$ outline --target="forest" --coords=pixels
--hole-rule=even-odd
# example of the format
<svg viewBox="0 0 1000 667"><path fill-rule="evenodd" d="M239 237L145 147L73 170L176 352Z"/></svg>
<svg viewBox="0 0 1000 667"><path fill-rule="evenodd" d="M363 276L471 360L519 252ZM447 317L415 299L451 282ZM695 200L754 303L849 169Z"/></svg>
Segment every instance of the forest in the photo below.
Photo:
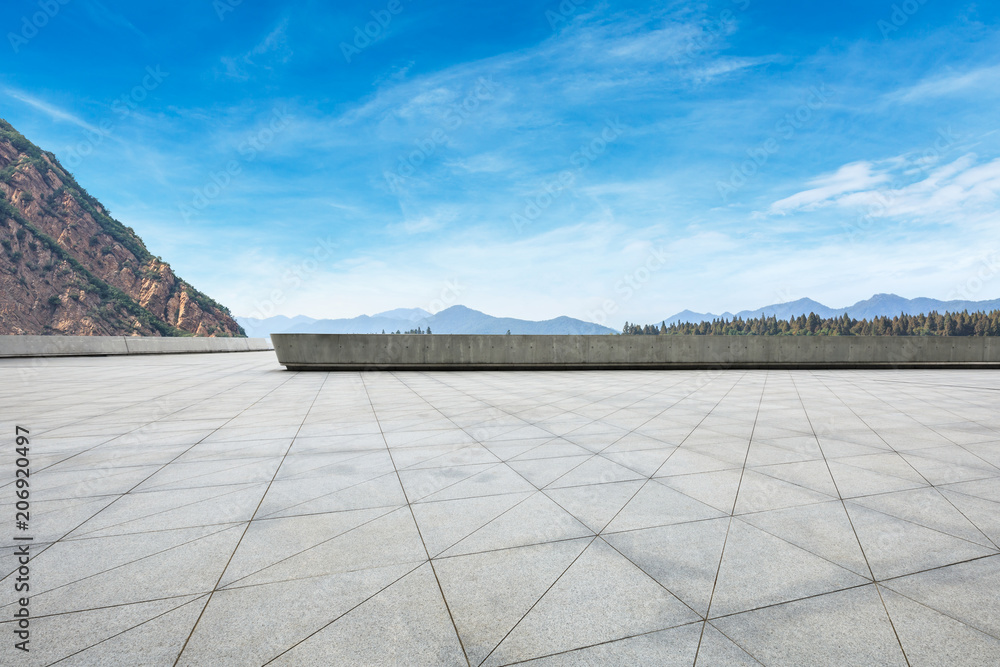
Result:
<svg viewBox="0 0 1000 667"><path fill-rule="evenodd" d="M685 322L668 325L639 325L626 322L621 333L625 335L762 335L766 336L789 335L878 336L1000 336L1000 309L989 312L931 313L914 315L902 314L892 317L878 317L858 320L845 314L839 317L823 318L813 313L782 321L775 317L720 319L698 323Z"/></svg>

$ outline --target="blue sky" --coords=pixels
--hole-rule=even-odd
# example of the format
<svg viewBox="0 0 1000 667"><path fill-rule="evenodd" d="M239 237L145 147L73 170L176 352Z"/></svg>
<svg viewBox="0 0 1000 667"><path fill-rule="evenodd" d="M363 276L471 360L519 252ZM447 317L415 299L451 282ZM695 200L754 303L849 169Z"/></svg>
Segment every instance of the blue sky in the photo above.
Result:
<svg viewBox="0 0 1000 667"><path fill-rule="evenodd" d="M209 0L145 3L86 0L4 3L0 114L41 147L54 152L85 187L190 282L243 315L351 316L407 306L437 311L456 302L497 315L541 319L564 314L620 327L623 321L655 322L685 308L718 313L806 297L839 307L884 291L909 296L986 299L1000 297L1000 140L997 111L1000 94L1000 2L879 2L801 3L731 0L695 3L508 0L502 4L411 0L330 3Z"/></svg>

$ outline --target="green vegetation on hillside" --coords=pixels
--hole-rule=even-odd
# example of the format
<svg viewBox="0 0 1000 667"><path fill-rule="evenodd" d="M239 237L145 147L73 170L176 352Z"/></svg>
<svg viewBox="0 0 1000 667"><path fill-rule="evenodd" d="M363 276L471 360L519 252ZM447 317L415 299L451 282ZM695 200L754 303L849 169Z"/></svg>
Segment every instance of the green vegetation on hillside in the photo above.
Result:
<svg viewBox="0 0 1000 667"><path fill-rule="evenodd" d="M164 336L190 336L191 334L176 328L162 321L140 305L123 291L108 284L93 274L53 239L35 227L22 216L13 205L4 198L0 198L0 219L13 219L31 234L61 260L69 264L77 274L87 281L87 291L92 291L98 294L104 303L121 309Z"/></svg>
<svg viewBox="0 0 1000 667"><path fill-rule="evenodd" d="M622 333L628 335L760 335L768 336L791 335L876 336L1000 336L1000 309L989 312L938 313L934 311L928 314L912 315L903 314L893 317L880 317L858 320L845 315L834 318L822 318L813 313L786 320L778 320L775 316L758 318L717 319L710 322L649 325L625 324Z"/></svg>
<svg viewBox="0 0 1000 667"><path fill-rule="evenodd" d="M96 222L102 232L133 254L140 264L145 267L144 276L157 281L161 276L152 261L163 263L161 259L151 254L134 230L112 217L96 199L86 191L58 161L53 153L41 150L5 120L0 119L0 142L8 142L21 154L20 159L0 171L0 181L14 186L14 175L22 169L33 166L54 191L38 203L46 214L54 218L60 218L59 206L67 194ZM0 196L0 219L12 218L29 231L61 259L69 263L90 285L88 291L97 292L108 305L114 304L166 336L185 336L191 334L171 326L154 316L123 291L109 285L90 272L55 241L25 219L5 197ZM205 294L185 283L180 277L175 275L185 293L207 313L218 312L232 317L230 310ZM89 239L89 246L100 247L103 254L113 253L113 246L102 243L102 239L95 235ZM21 189L24 204L33 201L31 194ZM246 335L242 328L237 326L238 335Z"/></svg>

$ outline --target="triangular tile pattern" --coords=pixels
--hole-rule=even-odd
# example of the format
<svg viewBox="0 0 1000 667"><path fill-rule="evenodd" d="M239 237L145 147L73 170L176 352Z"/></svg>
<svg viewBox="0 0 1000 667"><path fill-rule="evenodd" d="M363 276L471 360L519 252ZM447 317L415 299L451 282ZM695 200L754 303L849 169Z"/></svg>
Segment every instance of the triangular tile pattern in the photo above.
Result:
<svg viewBox="0 0 1000 667"><path fill-rule="evenodd" d="M702 627L702 623L694 623L661 631L648 633L556 654L521 663L529 667L575 667L579 665L659 665L666 667L688 667L692 665Z"/></svg>
<svg viewBox="0 0 1000 667"><path fill-rule="evenodd" d="M728 534L709 613L709 617L717 617L860 585L870 580L834 563L756 528L740 520L733 520Z"/></svg>
<svg viewBox="0 0 1000 667"><path fill-rule="evenodd" d="M36 423L33 432L48 438L38 451L37 526L35 620L62 664L135 664L137 658L170 664L241 663L330 663L476 664L531 660L533 664L693 664L751 664L899 664L904 649L913 664L995 660L1000 521L1000 426L992 374L943 371L588 373L275 373L272 354L148 360L156 372L117 360L57 360L36 372L50 383L0 387L0 397ZM260 612L275 605L290 611L279 620ZM13 562L5 546L0 563Z"/></svg>
<svg viewBox="0 0 1000 667"><path fill-rule="evenodd" d="M849 501L846 506L860 543L876 579L882 580L928 569L944 566L997 553L996 548L965 540L919 524L876 511Z"/></svg>
<svg viewBox="0 0 1000 667"><path fill-rule="evenodd" d="M122 645L141 636L149 640L147 657L155 662L172 662L179 652L187 632L193 624L205 603L207 595L187 596L35 618L30 621L33 638L29 645L32 664L51 664L61 660L71 664L111 664L117 649L121 650ZM133 665L138 653L133 650L119 654L119 664L129 664L123 657L130 656ZM41 635L49 639L44 642L33 640ZM109 660L101 661L97 656L106 656ZM4 664L17 664L13 661Z"/></svg>
<svg viewBox="0 0 1000 667"><path fill-rule="evenodd" d="M905 667L907 663L888 616L874 585L863 586L729 616L711 621L713 626L764 665L883 665Z"/></svg>
<svg viewBox="0 0 1000 667"><path fill-rule="evenodd" d="M434 567L471 664L479 665L591 543L593 538L583 538L439 559L435 561Z"/></svg>
<svg viewBox="0 0 1000 667"><path fill-rule="evenodd" d="M329 664L345 665L394 664L459 665L465 663L465 655L455 631L430 564L426 563L280 655L269 664L278 665Z"/></svg>
<svg viewBox="0 0 1000 667"><path fill-rule="evenodd" d="M550 488L543 491L547 496L597 534L601 532L644 485L642 480L629 481L562 488Z"/></svg>
<svg viewBox="0 0 1000 667"><path fill-rule="evenodd" d="M604 535L607 542L697 613L703 616L707 614L717 576L719 564L731 519L724 517Z"/></svg>
<svg viewBox="0 0 1000 667"><path fill-rule="evenodd" d="M711 623L704 623L695 665L707 667L713 667L717 665L725 665L729 667L757 667L762 664L743 649L720 632Z"/></svg>
<svg viewBox="0 0 1000 667"><path fill-rule="evenodd" d="M945 665L1000 665L1000 638L982 632L955 619L883 587L881 593L884 603L910 664Z"/></svg>
<svg viewBox="0 0 1000 667"><path fill-rule="evenodd" d="M601 539L596 539L509 633L483 664L487 666L497 666L677 626L697 620L697 616L677 599Z"/></svg>
<svg viewBox="0 0 1000 667"><path fill-rule="evenodd" d="M288 648L328 625L347 612L417 568L421 564L405 563L247 586L236 586L215 591L184 651L184 663L189 664L263 664ZM282 614L260 614L266 608L287 610ZM227 632L231 627L241 628L239 633ZM246 641L246 637L257 637L253 642Z"/></svg>

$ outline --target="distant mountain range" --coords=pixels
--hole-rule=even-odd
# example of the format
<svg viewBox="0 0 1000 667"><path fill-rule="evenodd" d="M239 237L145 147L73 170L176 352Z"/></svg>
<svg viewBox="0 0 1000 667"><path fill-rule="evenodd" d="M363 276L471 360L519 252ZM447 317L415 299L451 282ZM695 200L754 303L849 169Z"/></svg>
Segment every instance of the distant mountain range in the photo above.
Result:
<svg viewBox="0 0 1000 667"><path fill-rule="evenodd" d="M253 337L266 336L272 333L379 333L431 328L433 333L468 334L505 334L508 330L513 334L572 334L605 335L619 332L604 326L568 317L539 321L495 317L458 304L434 315L420 308L400 308L369 316L365 315L347 319L317 319L301 315L294 317L276 316L264 319L237 317L237 322ZM912 315L932 312L990 311L1000 309L1000 299L989 301L944 301L927 298L908 299L892 294L878 294L845 308L831 308L808 298L735 313L710 314L686 310L664 319L667 324L682 322L698 323L715 319L740 317L744 319L775 316L779 319L793 318L813 312L824 318L836 317L847 313L851 318L868 319L878 316L894 316L904 313Z"/></svg>
<svg viewBox="0 0 1000 667"><path fill-rule="evenodd" d="M909 315L924 314L932 312L990 311L1000 309L1000 299L984 301L955 300L945 301L927 298L908 299L892 294L876 294L871 298L843 308L832 308L811 299L805 298L790 302L770 305L754 310L745 310L734 314L727 312L719 315L708 313L697 313L686 310L663 320L668 324L683 322L698 323L722 318L732 320L735 316L745 319L775 316L780 320L785 320L814 312L822 318L840 317L844 314L856 319L868 319L885 316L892 317L905 313Z"/></svg>
<svg viewBox="0 0 1000 667"><path fill-rule="evenodd" d="M303 316L292 317L278 316L265 319L246 318L238 317L238 321L251 337L266 336L272 333L374 333L402 331L418 328L426 330L430 326L432 333L451 334L505 334L508 330L513 334L541 334L545 335L568 334L606 335L618 332L607 327L567 317L563 317L542 321L533 321L510 318L498 318L460 305L456 305L435 314L419 309L397 309L369 316L365 315L348 319L316 319Z"/></svg>

